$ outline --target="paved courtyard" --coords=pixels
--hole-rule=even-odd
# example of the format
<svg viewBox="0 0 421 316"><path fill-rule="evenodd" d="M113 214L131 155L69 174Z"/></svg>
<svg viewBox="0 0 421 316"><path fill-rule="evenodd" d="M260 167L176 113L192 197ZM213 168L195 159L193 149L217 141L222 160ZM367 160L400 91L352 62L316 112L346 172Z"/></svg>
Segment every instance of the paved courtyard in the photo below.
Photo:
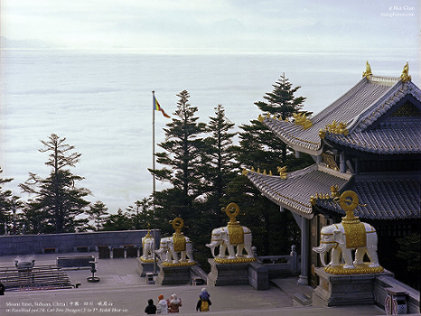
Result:
<svg viewBox="0 0 421 316"><path fill-rule="evenodd" d="M180 311L184 315L197 314L195 308L200 290L203 286L160 286L146 284L146 280L138 275L136 271L137 265L136 259L98 259L96 275L100 278L100 283L88 283L86 278L91 275L89 269L70 271L66 271L73 284L80 283L79 288L57 290L6 292L4 296L0 296L0 315L20 316L19 315L142 315L148 298L153 298L155 303L158 295L162 294L167 298L174 292L184 301ZM207 287L211 295L212 306L210 311L207 315L314 315L342 315L385 315L384 311L376 306L327 307L319 306L304 306L292 298L298 293L309 294L312 290L308 287L297 286L295 277L285 279L277 279L268 291L256 291L250 286L237 286ZM33 255L37 265L55 264L57 254ZM15 256L0 257L0 266L13 266ZM97 256L96 252L91 254Z"/></svg>

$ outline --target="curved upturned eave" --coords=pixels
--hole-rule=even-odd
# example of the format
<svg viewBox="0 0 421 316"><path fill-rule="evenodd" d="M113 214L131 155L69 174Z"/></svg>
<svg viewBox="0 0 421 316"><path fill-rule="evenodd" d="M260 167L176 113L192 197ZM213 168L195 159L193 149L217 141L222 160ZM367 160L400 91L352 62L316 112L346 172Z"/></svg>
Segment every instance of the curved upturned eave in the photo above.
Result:
<svg viewBox="0 0 421 316"><path fill-rule="evenodd" d="M289 173L287 179L282 179L278 176L270 176L255 172L249 171L246 176L260 192L267 198L276 204L297 214L305 218L310 219L314 216L312 206L309 198L316 193L321 193L326 194L330 192L330 187L333 185L343 186L350 179L338 177L335 175L319 170L318 166L316 164L301 170Z"/></svg>
<svg viewBox="0 0 421 316"><path fill-rule="evenodd" d="M321 142L316 142L307 140L296 136L302 127L290 122L282 121L278 121L272 118L264 118L263 123L282 141L289 147L295 151L317 156L322 153Z"/></svg>

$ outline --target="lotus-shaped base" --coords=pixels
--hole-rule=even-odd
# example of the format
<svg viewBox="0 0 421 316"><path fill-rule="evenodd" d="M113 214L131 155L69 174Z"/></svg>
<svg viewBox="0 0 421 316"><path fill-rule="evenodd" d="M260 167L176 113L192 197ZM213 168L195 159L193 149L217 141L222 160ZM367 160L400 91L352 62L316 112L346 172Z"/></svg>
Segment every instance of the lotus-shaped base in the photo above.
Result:
<svg viewBox="0 0 421 316"><path fill-rule="evenodd" d="M368 263L362 263L364 264L357 265L353 268L346 269L342 266L344 265L334 266L328 266L324 268L325 272L332 274L340 275L361 274L369 274L380 273L384 271L384 268L380 266L374 267L370 267Z"/></svg>
<svg viewBox="0 0 421 316"><path fill-rule="evenodd" d="M178 263L164 262L163 262L160 264L164 267L177 267L188 266L192 266L196 264L196 262L195 261L191 262L185 261L179 261Z"/></svg>
<svg viewBox="0 0 421 316"><path fill-rule="evenodd" d="M252 257L253 258L249 258L243 257L230 259L224 258L220 258L216 257L215 259L214 257L214 261L219 264L227 264L244 263L252 262L256 261L256 258Z"/></svg>

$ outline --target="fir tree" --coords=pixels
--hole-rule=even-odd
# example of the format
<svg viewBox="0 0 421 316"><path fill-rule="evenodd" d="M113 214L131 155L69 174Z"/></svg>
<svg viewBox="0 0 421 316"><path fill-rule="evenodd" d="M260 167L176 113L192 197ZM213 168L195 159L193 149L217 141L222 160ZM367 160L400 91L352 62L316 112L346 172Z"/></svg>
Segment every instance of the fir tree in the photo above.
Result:
<svg viewBox="0 0 421 316"><path fill-rule="evenodd" d="M239 168L235 160L235 153L233 149L233 137L237 134L231 131L235 125L225 117L225 111L222 105L218 105L215 109L215 116L211 117L206 130L211 135L204 139L204 148L202 152L202 159L201 172L205 180L205 186L203 190L206 194L206 201L202 207L207 210L208 217L214 220L207 222L213 227L224 225L226 216L220 209L224 206L222 199L225 194L226 187L231 180L238 174Z"/></svg>
<svg viewBox="0 0 421 316"><path fill-rule="evenodd" d="M131 228L132 228L132 222L128 213L127 212L123 213L122 209L118 209L117 214L111 214L107 217L105 222L103 225L103 230L106 231L110 231L127 230Z"/></svg>
<svg viewBox="0 0 421 316"><path fill-rule="evenodd" d="M274 89L270 92L266 93L263 98L267 101L259 101L254 104L263 112L269 113L285 120L291 117L301 109L305 100L305 97L296 97L295 93L302 87L298 86L293 88L289 80L288 80L283 73L280 78L273 86ZM271 149L277 151L280 147L282 151L282 163L285 164L287 157L287 148L285 144L279 140L274 140L273 133L268 133L268 129L261 123L257 121L253 121L251 126L260 136L260 141L263 146L270 150ZM308 112L307 114L312 114Z"/></svg>
<svg viewBox="0 0 421 316"><path fill-rule="evenodd" d="M140 200L135 201L133 206L128 206L127 211L130 215L132 222L132 224L135 229L139 229L156 228L159 221L158 220L155 212L153 208L152 197L147 198L143 198L140 202Z"/></svg>
<svg viewBox="0 0 421 316"><path fill-rule="evenodd" d="M11 190L7 190L3 189L3 185L12 181L12 178L0 178L0 223L3 225L0 225L0 232L5 233L4 229L12 223L10 221L14 215L12 212L16 212L17 209L21 206L21 202L19 201L19 197L13 195ZM0 166L0 175L3 171ZM13 227L14 230L17 227Z"/></svg>
<svg viewBox="0 0 421 316"><path fill-rule="evenodd" d="M85 212L88 216L89 220L93 221L93 225L89 226L89 228L97 231L100 230L106 219L105 218L108 213L108 209L104 203L100 201L97 201L86 210Z"/></svg>
<svg viewBox="0 0 421 316"><path fill-rule="evenodd" d="M298 243L299 231L290 212L280 212L279 206L265 198L248 180L245 176L240 176L230 183L227 196L229 197L226 202L232 201L237 202L245 214L244 218L240 220L243 225L248 225L252 231L256 246L260 254L267 254L286 253L292 243ZM236 148L237 153L236 157L242 167L249 169L253 167L262 171L266 170L275 174L277 167L287 165L289 170L299 169L312 163L311 157L305 156L297 160L292 153L288 153L286 145L277 137L262 123L257 120L252 120L249 125L240 126L243 131L240 134L240 144ZM261 110L286 120L300 110L305 99L304 97L295 97L295 94L300 87L293 88L288 79L283 75L273 86L273 91L264 95L265 100L254 103Z"/></svg>
<svg viewBox="0 0 421 316"><path fill-rule="evenodd" d="M28 222L32 222L31 216L41 219L36 223L38 232L53 232L57 233L72 232L79 227L83 227L87 220L75 218L79 215L83 213L85 208L90 203L84 199L91 192L84 188L78 188L74 185L85 178L71 173L68 167L74 167L80 158L81 154L73 151L74 147L65 143L66 138L62 138L52 133L47 141L41 141L45 148L38 150L43 153L49 153L49 158L45 164L51 167L50 175L46 178L42 178L33 173L30 173L28 180L20 186L24 192L34 195L35 197L28 202L25 211L26 217Z"/></svg>
<svg viewBox="0 0 421 316"><path fill-rule="evenodd" d="M173 187L155 195L154 203L161 215L169 219L179 216L187 223L196 216L194 209L193 202L197 197L201 195L201 178L198 171L200 166L200 151L202 147L202 134L205 129L205 124L197 122L198 118L196 115L197 108L188 103L190 95L185 89L177 95L179 99L177 108L171 122L164 128L166 140L158 145L165 151L156 154L158 163L167 166L162 169L150 170L150 172L155 174L158 180L168 181Z"/></svg>

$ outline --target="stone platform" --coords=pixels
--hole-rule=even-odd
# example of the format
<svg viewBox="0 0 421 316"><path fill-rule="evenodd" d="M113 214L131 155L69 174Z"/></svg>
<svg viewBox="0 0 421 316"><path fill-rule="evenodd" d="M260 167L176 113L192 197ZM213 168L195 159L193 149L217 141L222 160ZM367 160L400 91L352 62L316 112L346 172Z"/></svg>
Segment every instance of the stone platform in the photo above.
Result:
<svg viewBox="0 0 421 316"><path fill-rule="evenodd" d="M325 272L324 268L316 268L315 272L319 278L319 284L313 293L313 302L317 301L328 306L360 305L369 304L375 304L375 298L374 294L375 288L375 281L376 277L391 274L387 272L372 274L354 274L342 275L332 274Z"/></svg>
<svg viewBox="0 0 421 316"><path fill-rule="evenodd" d="M137 270L138 274L142 277L146 277L146 273L153 273L159 271L158 263L156 263L156 267L154 269L154 265L153 261L151 262L145 262L143 261L139 258L137 258Z"/></svg>
<svg viewBox="0 0 421 316"><path fill-rule="evenodd" d="M167 265L160 262L158 264L159 269L159 273L156 280L156 285L182 285L191 283L191 267L195 264L189 265Z"/></svg>
<svg viewBox="0 0 421 316"><path fill-rule="evenodd" d="M211 267L211 270L207 278L207 284L211 286L239 285L244 285L249 284L249 274L248 270L249 266L249 263L233 263L227 264L217 263L212 259L207 259Z"/></svg>

